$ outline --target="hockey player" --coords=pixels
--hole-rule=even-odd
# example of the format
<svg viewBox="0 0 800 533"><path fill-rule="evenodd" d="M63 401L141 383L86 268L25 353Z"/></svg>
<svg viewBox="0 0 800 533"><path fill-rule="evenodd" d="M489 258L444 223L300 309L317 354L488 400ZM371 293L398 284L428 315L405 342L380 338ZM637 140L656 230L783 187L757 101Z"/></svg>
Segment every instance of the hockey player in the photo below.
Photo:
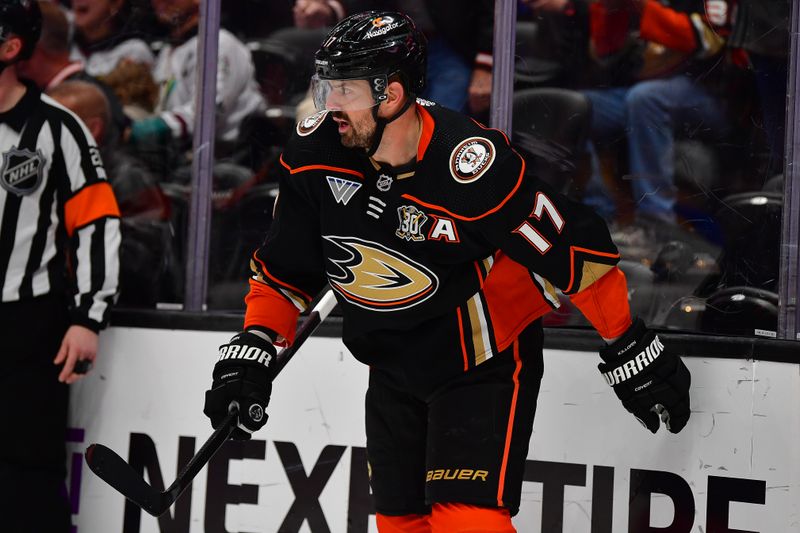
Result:
<svg viewBox="0 0 800 533"><path fill-rule="evenodd" d="M356 358L371 367L366 402L367 452L380 532L514 532L511 517L518 511L523 473L542 373L542 330L540 317L557 305L555 286L568 295L608 343L601 351L600 369L625 406L653 433L663 420L669 431L679 432L689 420L689 373L679 357L639 320L630 319L625 277L615 265L620 258L603 223L592 211L557 194L526 173L526 164L501 133L427 101L415 99L425 84L426 43L409 18L399 12L370 12L350 16L334 27L316 54L313 90L320 111L299 123L282 156L283 176L273 224L263 246L254 253L244 330L221 347L211 389L206 393L205 412L217 427L234 402L240 411L235 437L246 438L265 424L276 351L272 344L292 344L296 319L327 281L335 292L343 313L343 341Z"/></svg>
<svg viewBox="0 0 800 533"><path fill-rule="evenodd" d="M71 530L69 502L63 492L66 463L68 385L81 378L81 366L88 365L97 357L98 333L107 322L108 309L116 296L120 237L119 211L96 145L84 124L72 113L42 93L31 83L17 80L17 62L30 57L42 25L38 2L31 0L0 0L0 220L0 337L3 341L0 374L0 402L4 429L0 444L0 531L11 533L67 533Z"/></svg>

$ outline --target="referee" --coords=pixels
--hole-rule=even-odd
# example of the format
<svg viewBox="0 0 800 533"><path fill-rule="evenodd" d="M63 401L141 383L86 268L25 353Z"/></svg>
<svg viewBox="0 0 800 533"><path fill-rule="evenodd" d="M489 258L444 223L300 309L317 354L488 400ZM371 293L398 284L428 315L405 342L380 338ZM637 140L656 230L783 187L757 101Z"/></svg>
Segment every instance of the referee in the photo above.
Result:
<svg viewBox="0 0 800 533"><path fill-rule="evenodd" d="M80 119L29 84L18 79L14 63L30 56L41 30L41 15L36 0L0 0L0 291L0 397L2 432L0 439L0 530L9 533L69 533L72 514L63 492L65 473L65 438L67 418L68 385L77 381L96 357L99 330L105 325L109 307L116 296L118 275L119 211L94 141Z"/></svg>

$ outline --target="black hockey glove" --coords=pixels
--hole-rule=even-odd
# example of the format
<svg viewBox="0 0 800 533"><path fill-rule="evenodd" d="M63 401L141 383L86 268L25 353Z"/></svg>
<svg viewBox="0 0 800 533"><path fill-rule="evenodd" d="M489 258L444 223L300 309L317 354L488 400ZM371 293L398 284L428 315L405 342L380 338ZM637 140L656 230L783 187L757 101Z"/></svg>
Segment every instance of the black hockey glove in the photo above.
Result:
<svg viewBox="0 0 800 533"><path fill-rule="evenodd" d="M210 418L212 426L217 429L234 405L239 410L238 426L232 434L232 439L243 440L250 439L251 434L265 425L268 417L265 411L270 399L277 351L267 336L259 332L244 331L234 336L228 344L221 345L219 349L219 359L213 370L213 380L211 389L206 391L204 413Z"/></svg>
<svg viewBox="0 0 800 533"><path fill-rule="evenodd" d="M621 338L600 351L601 358L605 361L597 366L606 380L613 388L625 408L635 416L646 428L655 434L659 427L659 415L670 432L677 433L686 425L690 415L690 405L689 390L691 379L690 373L680 358L662 343L658 335L646 327L642 319L637 319Z"/></svg>

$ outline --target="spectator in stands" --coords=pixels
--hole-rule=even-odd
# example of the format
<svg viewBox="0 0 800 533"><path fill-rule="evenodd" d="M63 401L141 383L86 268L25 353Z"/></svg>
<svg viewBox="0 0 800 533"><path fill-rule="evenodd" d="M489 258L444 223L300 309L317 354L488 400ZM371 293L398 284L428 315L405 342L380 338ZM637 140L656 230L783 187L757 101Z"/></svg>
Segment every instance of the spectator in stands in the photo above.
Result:
<svg viewBox="0 0 800 533"><path fill-rule="evenodd" d="M465 112L484 120L488 118L492 83L492 57L494 1L488 0L475 0L468 2L457 0L406 0L397 2L397 7L411 15L429 39L427 87L422 96L454 110Z"/></svg>
<svg viewBox="0 0 800 533"><path fill-rule="evenodd" d="M39 0L39 5L42 15L42 27L41 36L30 59L18 63L17 68L20 77L33 81L41 89L47 92L66 80L81 80L96 84L104 93L109 102L112 118L107 133L110 137L119 138L129 123L118 100L110 88L86 72L84 63L70 59L70 28L65 12L54 2Z"/></svg>
<svg viewBox="0 0 800 533"><path fill-rule="evenodd" d="M159 97L159 88L152 76L150 68L143 63L128 61L121 61L115 69L106 75L97 78L110 87L119 100L127 117L133 120L140 120L152 116Z"/></svg>
<svg viewBox="0 0 800 533"><path fill-rule="evenodd" d="M718 65L729 27L729 4L723 0L686 0L668 5L657 0L601 0L589 3L590 31L590 52L594 59L607 70L611 86L583 91L593 104L592 131L593 174L586 191L585 201L610 221L615 218L617 208L612 191L603 181L595 148L624 137L628 145L628 169L634 199L636 223L613 232L618 245L638 247L657 242L660 231L675 224L675 199L673 150L676 132L685 124L701 125L702 130L719 131L724 129L725 117L722 103L709 88L720 69ZM525 0L539 9L564 10L573 4L564 0Z"/></svg>
<svg viewBox="0 0 800 533"><path fill-rule="evenodd" d="M120 272L119 277L120 291L118 303L123 306L150 307L162 298L164 284L169 284L174 280L168 276L175 263L169 218L170 212L169 203L149 169L124 148L109 140L106 134L110 118L109 106L104 94L96 85L83 81L66 81L49 90L48 95L75 113L84 121L99 147L108 178L118 203L121 216Z"/></svg>
<svg viewBox="0 0 800 533"><path fill-rule="evenodd" d="M142 39L136 38L126 31L126 24L132 16L130 5L126 0L72 0L72 11L74 15L75 37L75 46L72 52L72 57L84 62L86 71L92 76L104 76L110 74L123 60L153 66L154 58L149 46Z"/></svg>
<svg viewBox="0 0 800 533"><path fill-rule="evenodd" d="M87 126L100 149L110 184L114 191L122 215L127 218L135 216L158 220L166 220L168 216L168 205L158 186L157 181L141 163L107 136L110 122L110 108L104 93L95 85L85 81L75 80L64 82L49 90L47 94L79 116Z"/></svg>
<svg viewBox="0 0 800 533"><path fill-rule="evenodd" d="M770 158L767 165L766 176L768 178L783 171L785 138L785 121L790 20L790 0L739 0L736 17L729 45L746 51L754 74L763 118L763 125L770 151Z"/></svg>
<svg viewBox="0 0 800 533"><path fill-rule="evenodd" d="M315 29L332 26L344 17L345 13L345 6L340 2L336 0L296 0L292 10L295 27L303 29Z"/></svg>
<svg viewBox="0 0 800 533"><path fill-rule="evenodd" d="M170 42L159 53L154 72L155 81L161 85L161 97L158 103L155 116L134 122L130 136L131 143L137 147L163 144L171 139L185 145L191 138L196 120L195 97L196 77L198 72L197 55L197 29L199 18L199 0L152 0L151 4L159 21L170 28ZM249 49L227 30L221 29L219 37L219 43L216 92L217 96L216 140L218 146L236 142L240 123L247 116L265 109L265 102L254 79L254 68Z"/></svg>

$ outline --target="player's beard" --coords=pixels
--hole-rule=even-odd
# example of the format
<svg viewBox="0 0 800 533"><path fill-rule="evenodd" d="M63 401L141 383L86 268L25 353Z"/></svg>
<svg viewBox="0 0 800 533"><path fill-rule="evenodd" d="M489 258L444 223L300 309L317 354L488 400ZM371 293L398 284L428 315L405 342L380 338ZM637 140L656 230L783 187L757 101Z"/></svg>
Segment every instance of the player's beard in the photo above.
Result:
<svg viewBox="0 0 800 533"><path fill-rule="evenodd" d="M349 129L345 132L341 134L341 141L343 145L348 148L358 148L369 149L371 146L376 133L377 125L370 115L365 116L362 120L354 121L352 116L345 112L341 111L334 111L333 116L347 121L349 125Z"/></svg>

